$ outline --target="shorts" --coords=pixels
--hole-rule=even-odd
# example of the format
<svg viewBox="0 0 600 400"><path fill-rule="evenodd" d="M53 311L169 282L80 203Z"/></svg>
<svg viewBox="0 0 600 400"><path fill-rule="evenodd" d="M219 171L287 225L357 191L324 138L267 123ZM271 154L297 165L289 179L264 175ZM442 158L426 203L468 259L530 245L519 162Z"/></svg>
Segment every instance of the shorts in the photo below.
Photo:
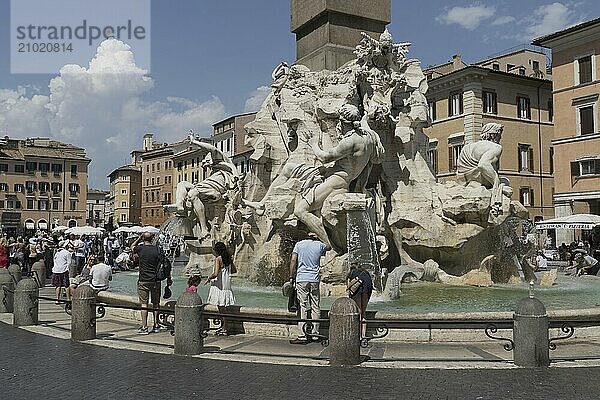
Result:
<svg viewBox="0 0 600 400"><path fill-rule="evenodd" d="M144 282L138 281L138 293L139 299L142 304L148 304L149 298L150 298L152 304L159 304L160 300L161 292L161 281L155 282Z"/></svg>
<svg viewBox="0 0 600 400"><path fill-rule="evenodd" d="M69 272L64 272L66 273L53 273L52 276L52 285L55 287L69 287L70 285L69 276Z"/></svg>

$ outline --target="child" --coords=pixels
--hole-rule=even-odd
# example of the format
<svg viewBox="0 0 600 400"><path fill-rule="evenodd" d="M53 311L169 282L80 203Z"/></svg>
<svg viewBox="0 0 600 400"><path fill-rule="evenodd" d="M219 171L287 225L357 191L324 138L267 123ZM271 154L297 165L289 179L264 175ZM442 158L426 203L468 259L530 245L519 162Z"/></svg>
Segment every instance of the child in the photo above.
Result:
<svg viewBox="0 0 600 400"><path fill-rule="evenodd" d="M186 291L187 292L191 292L195 293L197 292L197 288L200 284L203 278L199 275L193 275L189 277L187 286Z"/></svg>

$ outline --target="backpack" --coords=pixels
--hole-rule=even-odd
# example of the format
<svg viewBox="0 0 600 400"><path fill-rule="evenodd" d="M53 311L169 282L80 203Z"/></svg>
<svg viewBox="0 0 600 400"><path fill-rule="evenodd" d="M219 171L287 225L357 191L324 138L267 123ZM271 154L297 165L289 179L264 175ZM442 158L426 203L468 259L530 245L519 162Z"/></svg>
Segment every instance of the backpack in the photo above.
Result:
<svg viewBox="0 0 600 400"><path fill-rule="evenodd" d="M156 280L159 281L165 280L171 276L171 262L162 249L158 246L157 246L159 253L159 262L158 267L156 273Z"/></svg>

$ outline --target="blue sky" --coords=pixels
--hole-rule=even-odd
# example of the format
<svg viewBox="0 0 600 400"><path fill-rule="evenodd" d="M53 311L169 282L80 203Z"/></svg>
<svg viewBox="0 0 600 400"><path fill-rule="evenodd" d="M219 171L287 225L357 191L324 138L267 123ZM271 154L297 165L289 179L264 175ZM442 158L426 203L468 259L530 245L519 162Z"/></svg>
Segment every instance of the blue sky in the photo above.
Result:
<svg viewBox="0 0 600 400"><path fill-rule="evenodd" d="M97 101L90 103L88 98L78 99L75 93L61 92L50 99L50 81L60 75L58 70L53 74L10 74L10 0L0 0L0 133L16 137L33 136L51 136L85 146L95 160L90 166L92 186L105 186L105 176L111 169L127 162L127 153L139 144L144 131L152 131L165 141L185 136L189 128L208 136L211 124L228 115L255 108L266 92L257 88L269 85L272 68L281 61L293 62L295 57L295 38L289 31L289 0L179 0L175 1L153 0L151 10L151 82L139 80L117 95L120 100L103 109L102 96L95 92L78 91L81 96L95 96ZM458 53L468 62L475 62L492 54L529 41L534 37L600 16L600 2L593 0L569 1L512 0L490 1L441 1L437 0L409 1L393 0L390 30L396 41L412 41L411 57L422 59L422 66L445 62ZM70 87L67 77L55 81L55 87ZM94 124L82 118L66 118L67 110L72 116L87 114ZM131 110L135 118L127 118L127 110ZM109 158L105 157L107 148L111 150ZM101 109L101 115L89 115ZM62 102L56 102L61 95Z"/></svg>

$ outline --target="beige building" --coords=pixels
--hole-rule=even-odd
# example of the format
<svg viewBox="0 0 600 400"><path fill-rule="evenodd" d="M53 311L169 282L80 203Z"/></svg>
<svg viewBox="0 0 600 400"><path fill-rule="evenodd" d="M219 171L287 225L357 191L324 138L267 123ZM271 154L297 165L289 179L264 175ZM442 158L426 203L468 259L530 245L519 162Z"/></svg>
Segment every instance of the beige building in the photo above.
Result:
<svg viewBox="0 0 600 400"><path fill-rule="evenodd" d="M183 148L179 148L173 156L173 163L174 167L173 172L173 184L172 188L173 192L173 201L176 193L177 185L179 182L186 181L194 184L203 180L210 175L210 166L202 162L207 154L207 150L190 147L185 147ZM210 140L206 138L202 138L201 140L210 143Z"/></svg>
<svg viewBox="0 0 600 400"><path fill-rule="evenodd" d="M599 125L600 69L600 18L536 39L533 43L552 49L553 95L556 113L553 144L555 159L555 189L554 194L555 212L557 217L571 215L577 213L590 213L600 215L600 132ZM556 235L557 243L570 242L574 237L573 230L557 230Z"/></svg>
<svg viewBox="0 0 600 400"><path fill-rule="evenodd" d="M174 202L173 181L173 174L174 168L173 159L174 149L177 144L172 144L160 143L152 140L152 134L146 134L144 137L144 146L143 150L140 154L141 162L141 174L142 182L141 191L142 195L141 202L141 225L159 226L169 217L168 213L164 211L163 206Z"/></svg>
<svg viewBox="0 0 600 400"><path fill-rule="evenodd" d="M313 71L326 69L335 70L347 62L355 58L353 51L361 39L361 32L366 32L373 37L379 37L391 20L391 0L364 0L358 1L336 0L291 0L291 31L296 37L296 63L305 65Z"/></svg>
<svg viewBox="0 0 600 400"><path fill-rule="evenodd" d="M475 66L466 66L428 81L429 87L427 94L432 125L424 131L430 139L427 157L432 169L440 180L454 178L459 155L463 145L479 140L483 125L492 121L504 125L504 132L501 143L503 150L499 168L499 176L508 179L514 191L513 198L521 201L528 209L533 220L553 216L552 196L553 190L553 173L551 141L553 135L551 82L547 80Z"/></svg>
<svg viewBox="0 0 600 400"><path fill-rule="evenodd" d="M105 223L106 205L105 201L106 197L109 192L102 190L88 188L87 193L87 213L86 224L90 226L99 227L104 227Z"/></svg>
<svg viewBox="0 0 600 400"><path fill-rule="evenodd" d="M250 156L254 150L244 144L246 133L244 126L255 119L256 113L244 113L246 114L235 115L213 124L213 134L211 138L214 146L230 157L241 175L250 169Z"/></svg>
<svg viewBox="0 0 600 400"><path fill-rule="evenodd" d="M109 195L107 201L108 207L112 209L112 214L107 222L108 225L114 227L126 224L141 224L141 203L140 199L141 193L141 170L139 166L129 165L117 168L108 175L110 181L109 190Z"/></svg>
<svg viewBox="0 0 600 400"><path fill-rule="evenodd" d="M84 149L68 144L46 138L13 139L6 136L0 142L0 223L4 232L20 233L24 230L48 230L60 225L73 226L85 225L88 169L90 159L86 157Z"/></svg>

